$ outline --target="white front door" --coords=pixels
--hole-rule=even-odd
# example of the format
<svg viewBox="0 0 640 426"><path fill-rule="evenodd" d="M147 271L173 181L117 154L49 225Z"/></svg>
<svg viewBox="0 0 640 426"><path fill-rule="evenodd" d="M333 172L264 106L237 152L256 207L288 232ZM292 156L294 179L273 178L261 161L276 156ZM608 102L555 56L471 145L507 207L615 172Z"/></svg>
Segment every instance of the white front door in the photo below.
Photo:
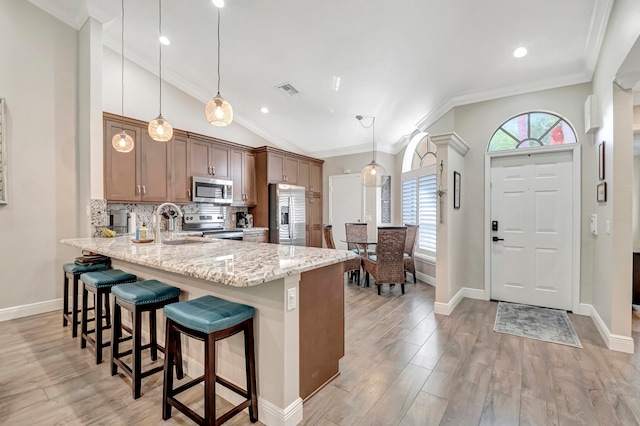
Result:
<svg viewBox="0 0 640 426"><path fill-rule="evenodd" d="M359 174L348 174L344 175L329 176L329 188L330 192L329 205L329 210L330 222L333 226L333 236L336 248L346 250L348 246L342 241L346 239L345 230L345 223L350 223L361 222L363 215L363 192Z"/></svg>
<svg viewBox="0 0 640 426"><path fill-rule="evenodd" d="M491 295L492 299L567 310L572 310L573 233L574 201L573 192L573 153L568 151L491 158L491 217L492 224L491 239ZM497 221L497 231L492 230Z"/></svg>

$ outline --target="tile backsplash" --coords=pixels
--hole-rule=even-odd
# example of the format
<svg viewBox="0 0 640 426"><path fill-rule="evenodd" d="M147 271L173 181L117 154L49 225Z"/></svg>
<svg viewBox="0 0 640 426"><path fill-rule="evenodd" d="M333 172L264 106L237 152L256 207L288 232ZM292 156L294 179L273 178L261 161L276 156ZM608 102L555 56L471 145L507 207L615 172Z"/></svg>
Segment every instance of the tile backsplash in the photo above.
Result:
<svg viewBox="0 0 640 426"><path fill-rule="evenodd" d="M137 221L138 225L145 224L151 227L153 215L159 204L154 205L150 204L132 204L110 203L105 200L91 199L91 214L92 236L100 236L103 228L109 225L109 212L112 210L125 210L130 213L136 213ZM191 204L179 206L184 214L203 212L204 213L221 213L225 216L224 228L236 228L235 212L249 212L246 207L217 206L210 203L191 203ZM167 230L167 220L161 220L161 230ZM182 230L182 220L177 220L177 231ZM171 208L171 207L164 207L163 212ZM129 234L135 232L134 230L129 230Z"/></svg>

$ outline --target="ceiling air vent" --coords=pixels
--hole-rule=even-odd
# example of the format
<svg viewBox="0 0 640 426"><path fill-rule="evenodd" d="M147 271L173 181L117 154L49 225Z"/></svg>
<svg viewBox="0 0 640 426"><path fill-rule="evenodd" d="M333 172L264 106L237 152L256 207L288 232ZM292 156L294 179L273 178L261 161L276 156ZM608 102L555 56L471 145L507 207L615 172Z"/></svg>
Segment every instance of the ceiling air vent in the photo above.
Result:
<svg viewBox="0 0 640 426"><path fill-rule="evenodd" d="M285 83L276 87L282 91L282 92L288 96L292 96L297 94L300 92L294 87L289 83Z"/></svg>

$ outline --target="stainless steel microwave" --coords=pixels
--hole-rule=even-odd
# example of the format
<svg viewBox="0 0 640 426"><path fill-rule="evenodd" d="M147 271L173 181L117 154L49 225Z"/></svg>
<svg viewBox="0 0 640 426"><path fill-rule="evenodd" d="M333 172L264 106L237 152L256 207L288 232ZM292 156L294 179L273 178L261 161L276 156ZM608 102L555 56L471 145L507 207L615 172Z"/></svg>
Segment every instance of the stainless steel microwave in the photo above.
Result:
<svg viewBox="0 0 640 426"><path fill-rule="evenodd" d="M192 202L206 202L218 204L230 205L233 200L233 183L229 180L216 179L205 177L193 177L192 178Z"/></svg>

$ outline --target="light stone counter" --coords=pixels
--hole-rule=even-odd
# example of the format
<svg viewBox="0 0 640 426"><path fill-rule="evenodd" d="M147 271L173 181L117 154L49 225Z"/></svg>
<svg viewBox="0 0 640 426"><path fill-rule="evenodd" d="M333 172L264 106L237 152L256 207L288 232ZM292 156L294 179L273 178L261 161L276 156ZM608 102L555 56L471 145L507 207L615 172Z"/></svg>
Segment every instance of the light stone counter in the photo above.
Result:
<svg viewBox="0 0 640 426"><path fill-rule="evenodd" d="M175 234L172 238L206 241L200 244L169 245L155 242L143 244L132 243L131 237L65 239L62 243L112 257L112 266L137 275L139 279L156 279L181 289L180 300L190 300L209 294L235 302L247 304L255 308L254 320L259 421L269 426L295 426L303 420L303 401L339 374L339 361L344 355L344 275L342 262L356 255L349 251L190 237ZM217 369L219 374L241 387L245 387L243 335L237 334L218 343ZM185 373L192 377L202 376L204 349L201 342L183 338L182 349ZM239 397L222 386L216 386L216 393L234 404L240 403ZM164 342L164 320L158 322L158 340Z"/></svg>
<svg viewBox="0 0 640 426"><path fill-rule="evenodd" d="M185 239L204 241L200 244L171 245L155 242L143 244L133 243L129 235L113 238L87 238L65 239L62 243L108 256L117 259L162 270L205 280L237 287L249 287L344 261L357 256L349 251L260 243L256 243L195 237L179 237Z"/></svg>

